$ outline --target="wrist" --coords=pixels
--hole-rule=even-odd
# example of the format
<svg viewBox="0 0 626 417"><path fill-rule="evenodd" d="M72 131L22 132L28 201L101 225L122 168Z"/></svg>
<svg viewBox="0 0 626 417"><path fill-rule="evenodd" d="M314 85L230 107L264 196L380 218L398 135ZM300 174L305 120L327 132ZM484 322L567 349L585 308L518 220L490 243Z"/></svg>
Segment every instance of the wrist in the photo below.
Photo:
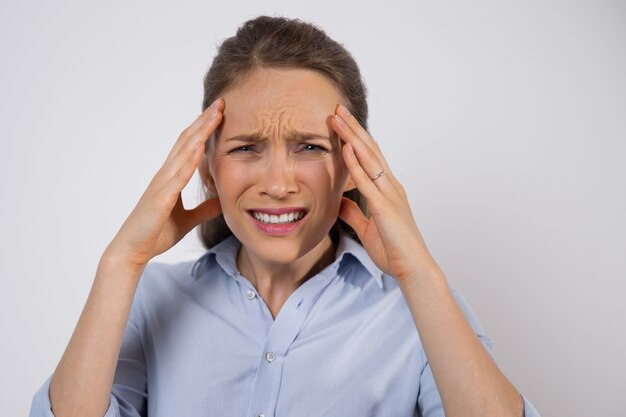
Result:
<svg viewBox="0 0 626 417"><path fill-rule="evenodd" d="M433 283L446 282L447 285L447 280L441 268L432 259L432 262L422 263L411 268L409 272L398 277L395 278L401 286L409 287L419 285L428 285Z"/></svg>
<svg viewBox="0 0 626 417"><path fill-rule="evenodd" d="M126 275L130 275L138 279L141 275L147 263L138 263L129 258L123 250L120 250L110 244L105 250L102 255L99 262L98 267L99 270L123 272Z"/></svg>

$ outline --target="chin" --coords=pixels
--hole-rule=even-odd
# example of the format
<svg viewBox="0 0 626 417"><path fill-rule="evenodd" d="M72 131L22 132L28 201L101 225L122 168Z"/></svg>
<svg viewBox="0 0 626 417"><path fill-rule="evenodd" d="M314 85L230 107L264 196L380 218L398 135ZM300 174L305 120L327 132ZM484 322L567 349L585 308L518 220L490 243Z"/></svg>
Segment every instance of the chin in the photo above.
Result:
<svg viewBox="0 0 626 417"><path fill-rule="evenodd" d="M240 240L247 249L266 262L278 264L287 264L295 262L317 247L322 241L325 235L306 238L297 236L281 237L256 237Z"/></svg>

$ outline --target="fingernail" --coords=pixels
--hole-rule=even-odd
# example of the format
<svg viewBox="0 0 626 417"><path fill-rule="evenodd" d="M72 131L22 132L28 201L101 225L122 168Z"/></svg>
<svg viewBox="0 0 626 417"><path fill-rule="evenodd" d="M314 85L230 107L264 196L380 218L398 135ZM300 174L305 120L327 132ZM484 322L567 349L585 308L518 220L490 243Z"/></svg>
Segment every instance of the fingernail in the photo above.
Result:
<svg viewBox="0 0 626 417"><path fill-rule="evenodd" d="M351 115L347 108L343 105L341 103L339 106L341 113L345 115L345 116L349 116Z"/></svg>
<svg viewBox="0 0 626 417"><path fill-rule="evenodd" d="M346 123L340 115L335 115L335 120L340 124L343 126L347 126Z"/></svg>
<svg viewBox="0 0 626 417"><path fill-rule="evenodd" d="M212 107L217 107L217 104L221 101L221 97L219 98L218 98L209 106Z"/></svg>

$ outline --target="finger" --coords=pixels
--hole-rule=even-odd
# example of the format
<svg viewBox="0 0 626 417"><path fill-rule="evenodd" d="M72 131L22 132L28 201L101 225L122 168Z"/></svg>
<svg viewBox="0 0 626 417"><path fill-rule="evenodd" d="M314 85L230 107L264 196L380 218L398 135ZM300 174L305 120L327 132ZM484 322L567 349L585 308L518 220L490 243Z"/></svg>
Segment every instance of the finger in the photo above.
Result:
<svg viewBox="0 0 626 417"><path fill-rule="evenodd" d="M343 104L338 104L336 113L339 113L346 125L354 132L357 137L361 139L366 146L375 154L381 162L383 169L388 170L388 165L377 143L374 139L361 125L358 121Z"/></svg>
<svg viewBox="0 0 626 417"><path fill-rule="evenodd" d="M378 188L372 181L367 173L365 172L355 154L351 144L347 142L342 148L344 160L351 176L357 187L369 202L371 199L382 198L381 192Z"/></svg>
<svg viewBox="0 0 626 417"><path fill-rule="evenodd" d="M375 141L369 134L361 125L357 119L350 113L346 106L339 103L337 106L335 113L340 115L344 119L349 127L353 129L355 133L365 141L369 142L368 145L374 145Z"/></svg>
<svg viewBox="0 0 626 417"><path fill-rule="evenodd" d="M338 133L343 138L345 142L350 144L358 159L359 164L367 174L370 179L386 169L374 152L355 134L353 130L346 125L345 122L341 116L336 115L335 119L339 129ZM383 179L382 177L376 180L381 183Z"/></svg>
<svg viewBox="0 0 626 417"><path fill-rule="evenodd" d="M357 136L360 139L368 146L377 157L380 162L388 181L400 192L402 190L402 186L393 174L376 140L364 129L356 118L349 111L344 105L338 104L336 111L342 118L346 124Z"/></svg>
<svg viewBox="0 0 626 417"><path fill-rule="evenodd" d="M369 221L363 213L357 203L346 197L342 197L342 199L339 213L339 217L343 220L356 232L357 236L361 239Z"/></svg>
<svg viewBox="0 0 626 417"><path fill-rule="evenodd" d="M204 145L203 141L190 141L184 144L186 145L179 149L178 153L171 159L165 162L159 171L159 178L163 181L167 182L168 181L179 173L183 167L189 167L194 164L194 169L202 158L203 154L199 152L200 147L204 152Z"/></svg>
<svg viewBox="0 0 626 417"><path fill-rule="evenodd" d="M193 141L205 140L209 138L221 121L224 107L224 102L222 99L218 99L210 106L189 126L182 131L178 139L169 154L166 160L168 161L174 158L188 142Z"/></svg>
<svg viewBox="0 0 626 417"><path fill-rule="evenodd" d="M355 117L349 113L345 106L339 104L337 107L337 112L347 114L347 117L341 117L341 114L338 115L337 122L340 118L344 123L343 125L348 127L357 138L364 143L377 158L381 168L378 172L372 174L371 178L384 170L385 172L384 176L387 177L383 182L388 181L399 192L403 192L402 186L393 174L377 143L361 125ZM359 150L355 148L356 153L360 158ZM352 145L356 145L354 141ZM340 130L343 127L339 126ZM368 172L370 171L366 168Z"/></svg>
<svg viewBox="0 0 626 417"><path fill-rule="evenodd" d="M178 153L188 142L193 141L207 140L219 124L225 104L223 99L219 98L210 106L189 126L181 132L179 137L166 159L168 161L174 158Z"/></svg>
<svg viewBox="0 0 626 417"><path fill-rule="evenodd" d="M200 224L204 223L213 219L217 217L222 211L221 205L218 197L214 197L206 200L194 208L188 211L188 217L191 226L190 229Z"/></svg>
<svg viewBox="0 0 626 417"><path fill-rule="evenodd" d="M165 196L170 196L182 191L191 178L197 167L204 155L204 142L189 143L183 152L182 150L167 167L167 170L160 174L160 188Z"/></svg>

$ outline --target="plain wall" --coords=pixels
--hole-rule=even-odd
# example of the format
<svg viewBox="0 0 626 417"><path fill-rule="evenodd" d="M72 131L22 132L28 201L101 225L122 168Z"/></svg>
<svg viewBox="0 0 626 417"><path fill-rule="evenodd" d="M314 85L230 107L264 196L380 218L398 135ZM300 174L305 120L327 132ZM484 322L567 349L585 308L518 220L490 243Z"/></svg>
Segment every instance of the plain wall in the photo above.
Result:
<svg viewBox="0 0 626 417"><path fill-rule="evenodd" d="M369 91L370 133L380 144L392 169L406 187L418 224L432 252L452 284L463 292L495 344L495 353L505 374L544 416L626 416L626 359L626 305L623 301L626 273L626 4L622 1L530 1L374 2L370 3L325 1L224 2L50 2L38 0L0 3L0 173L2 177L0 291L1 359L0 416L26 415L33 395L58 364L85 303L100 255L131 211L181 131L200 113L203 77L222 39L233 35L242 22L259 14L285 15L317 23L352 52L362 70ZM175 262L197 258L203 251L194 231L157 261ZM187 208L199 203L199 184L196 176L183 193Z"/></svg>

